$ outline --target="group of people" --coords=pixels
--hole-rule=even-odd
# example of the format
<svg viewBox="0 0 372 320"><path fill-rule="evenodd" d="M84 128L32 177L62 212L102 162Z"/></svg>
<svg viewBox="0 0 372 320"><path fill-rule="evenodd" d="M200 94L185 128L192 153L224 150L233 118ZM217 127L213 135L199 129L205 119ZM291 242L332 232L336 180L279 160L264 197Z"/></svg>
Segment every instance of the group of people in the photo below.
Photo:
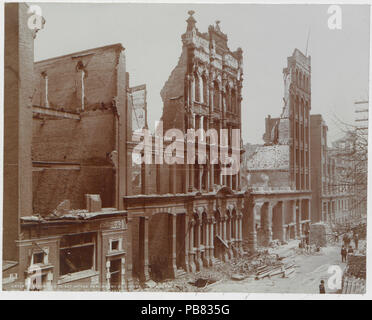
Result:
<svg viewBox="0 0 372 320"><path fill-rule="evenodd" d="M357 232L349 230L349 231L344 234L342 240L343 240L343 244L341 250L341 256L342 262L347 262L347 259L348 255L353 254L354 250L351 244L352 239L354 242L354 246L355 250L358 250L359 238L359 236ZM319 293L324 294L326 293L325 288L325 283L322 279L319 285ZM338 241L339 234L337 232L336 237L336 241Z"/></svg>

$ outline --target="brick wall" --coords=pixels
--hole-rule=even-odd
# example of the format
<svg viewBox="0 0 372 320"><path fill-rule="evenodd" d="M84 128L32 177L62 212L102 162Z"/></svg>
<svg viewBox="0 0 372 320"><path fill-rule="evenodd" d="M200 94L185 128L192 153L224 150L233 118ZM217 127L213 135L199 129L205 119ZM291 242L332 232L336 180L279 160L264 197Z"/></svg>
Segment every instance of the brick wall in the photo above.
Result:
<svg viewBox="0 0 372 320"><path fill-rule="evenodd" d="M32 83L34 59L33 52L33 32L27 27L28 13L27 15L28 6L24 3L9 3L5 5L4 42L4 163L3 226L3 258L9 260L18 260L18 251L15 245L15 241L18 237L19 231L19 217L32 214L32 174L31 151L32 124L31 102L30 98L33 92Z"/></svg>
<svg viewBox="0 0 372 320"><path fill-rule="evenodd" d="M48 77L48 99L51 108L62 108L67 111L75 111L81 108L81 71L76 68L80 60L83 63L85 72L84 86L85 88L85 106L89 109L102 103L107 104L111 103L112 99L116 94L116 83L117 79L116 75L117 51L121 44L98 48L64 56L45 60L35 63L34 74L34 88L35 92L33 98L33 105L43 106L45 81L42 75L44 71Z"/></svg>
<svg viewBox="0 0 372 320"><path fill-rule="evenodd" d="M160 93L164 104L168 99L177 97L184 96L185 76L187 69L187 48L183 46L182 52L177 65L173 70L171 74L165 84ZM164 111L163 115L166 112Z"/></svg>
<svg viewBox="0 0 372 320"><path fill-rule="evenodd" d="M80 165L80 170L65 169L61 170L50 168L33 172L33 206L34 212L44 215L50 213L63 199L69 199L73 208L85 208L85 201L84 194L88 193L101 195L103 207L113 207L115 192L115 172L107 154L115 150L115 137L113 128L114 116L111 110L98 110L83 113L80 121L67 119L49 120L44 121L37 119L33 119L33 132L32 155L33 161L64 162L72 162Z"/></svg>

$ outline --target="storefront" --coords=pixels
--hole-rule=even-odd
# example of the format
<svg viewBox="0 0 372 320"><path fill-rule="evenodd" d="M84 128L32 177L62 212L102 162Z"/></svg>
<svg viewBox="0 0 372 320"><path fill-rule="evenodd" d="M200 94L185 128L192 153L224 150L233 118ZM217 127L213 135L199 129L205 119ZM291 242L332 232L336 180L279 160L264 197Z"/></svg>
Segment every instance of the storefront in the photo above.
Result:
<svg viewBox="0 0 372 320"><path fill-rule="evenodd" d="M127 216L126 211L118 211L114 209L102 209L102 212L89 213L84 210L72 213L63 217L46 219L34 217L26 217L22 219L22 231L24 235L24 239L17 241L20 260L18 285L24 283L24 290L36 290L95 291L99 290L106 291L126 291L125 265L126 253L125 249L127 229Z"/></svg>

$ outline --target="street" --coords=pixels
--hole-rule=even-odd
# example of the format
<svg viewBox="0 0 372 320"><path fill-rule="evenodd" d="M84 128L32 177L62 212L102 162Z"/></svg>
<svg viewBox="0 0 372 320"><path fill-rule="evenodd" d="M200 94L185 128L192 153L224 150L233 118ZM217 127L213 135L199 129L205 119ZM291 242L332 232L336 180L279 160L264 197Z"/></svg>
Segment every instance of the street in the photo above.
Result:
<svg viewBox="0 0 372 320"><path fill-rule="evenodd" d="M295 272L291 274L288 278L283 278L279 275L271 278L266 278L259 280L255 280L252 276L242 281L226 280L210 285L205 292L238 292L261 293L319 293L319 284L322 279L325 281L326 289L326 293L336 293L337 290L330 290L327 286L327 279L333 274L328 274L328 268L332 265L337 265L344 269L346 264L341 262L340 250L340 246L332 246L321 248L321 252L309 255L303 254L297 254L284 259L285 262L294 262L298 267ZM296 250L298 241L292 241L291 243L276 250L271 250L271 252L286 256Z"/></svg>

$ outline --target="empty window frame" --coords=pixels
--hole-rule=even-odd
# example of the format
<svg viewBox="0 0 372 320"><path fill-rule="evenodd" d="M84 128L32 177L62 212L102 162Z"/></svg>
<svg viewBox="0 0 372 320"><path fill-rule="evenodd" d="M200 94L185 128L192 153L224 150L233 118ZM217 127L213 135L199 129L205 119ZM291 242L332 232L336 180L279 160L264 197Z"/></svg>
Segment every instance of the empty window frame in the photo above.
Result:
<svg viewBox="0 0 372 320"><path fill-rule="evenodd" d="M78 272L86 270L95 269L95 261L96 233L81 233L83 234L68 235L64 236L61 240L60 247L60 275Z"/></svg>

